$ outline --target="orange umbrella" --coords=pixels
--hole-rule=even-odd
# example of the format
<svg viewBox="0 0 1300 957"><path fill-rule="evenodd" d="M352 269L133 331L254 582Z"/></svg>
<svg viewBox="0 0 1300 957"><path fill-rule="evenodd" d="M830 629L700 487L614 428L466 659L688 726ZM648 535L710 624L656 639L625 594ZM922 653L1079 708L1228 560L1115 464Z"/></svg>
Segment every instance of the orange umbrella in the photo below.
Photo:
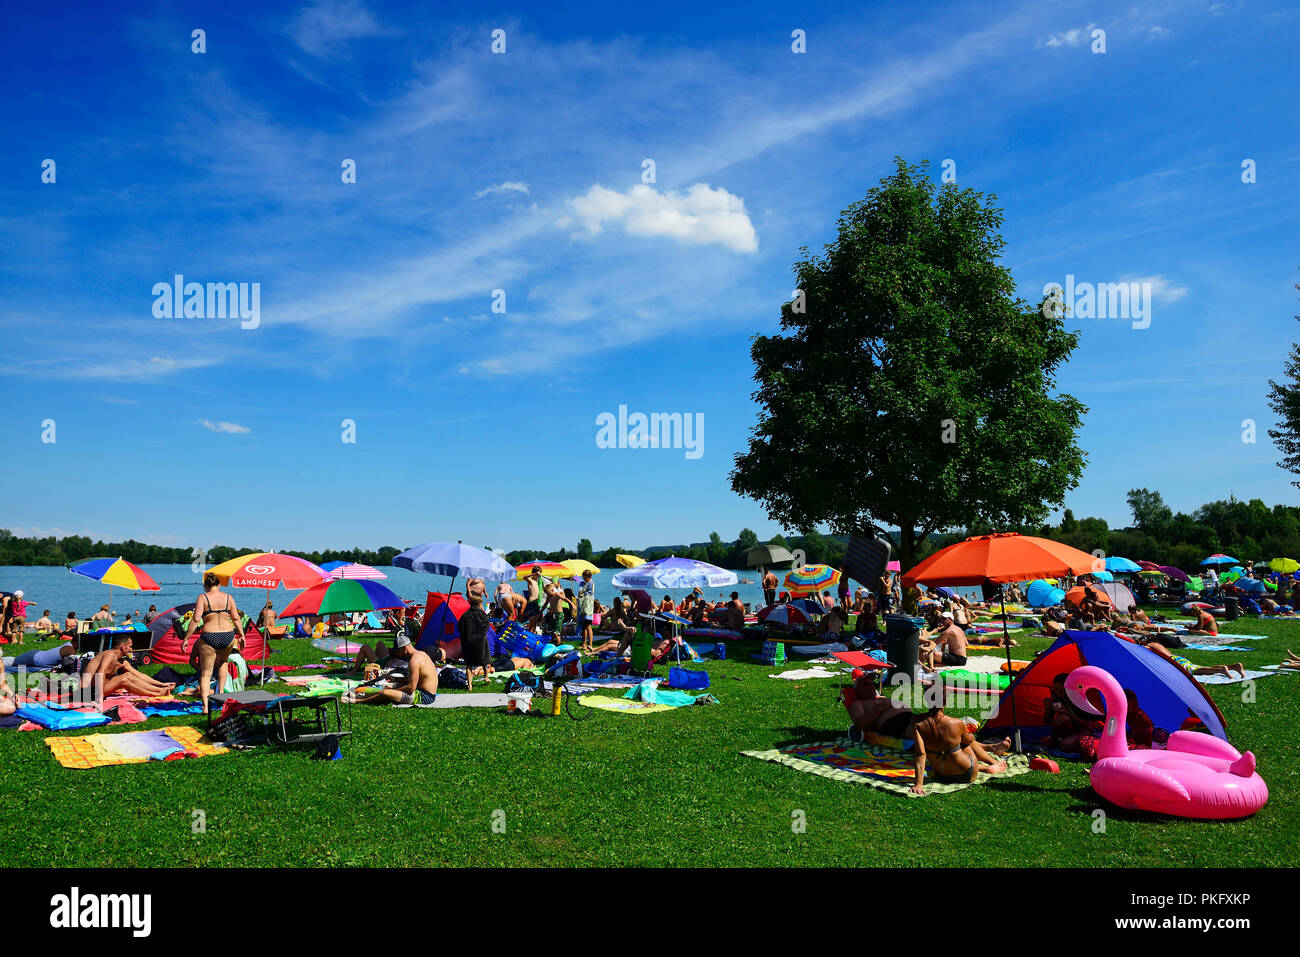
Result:
<svg viewBox="0 0 1300 957"><path fill-rule="evenodd" d="M903 576L902 583L907 588L919 581L939 585L980 585L990 582L998 584L1071 574L1086 574L1094 571L1094 565L1104 563L1090 554L1052 540L1013 533L1000 533L973 537L943 549L923 561Z"/></svg>
<svg viewBox="0 0 1300 957"><path fill-rule="evenodd" d="M903 576L903 587L910 587L920 580L929 584L966 585L998 584L1071 574L1086 574L1104 568L1104 561L1080 550L1048 539L1011 533L999 533L990 535L972 537L943 549L926 559ZM1014 694L1011 694L1012 716L1016 749L1020 750L1021 744ZM1003 598L1004 642L1008 671L1011 667L1010 645Z"/></svg>
<svg viewBox="0 0 1300 957"><path fill-rule="evenodd" d="M1097 602L1108 605L1113 604L1108 594L1102 590L1093 586L1079 585L1066 592L1065 601L1073 606L1081 606L1086 593L1090 592Z"/></svg>

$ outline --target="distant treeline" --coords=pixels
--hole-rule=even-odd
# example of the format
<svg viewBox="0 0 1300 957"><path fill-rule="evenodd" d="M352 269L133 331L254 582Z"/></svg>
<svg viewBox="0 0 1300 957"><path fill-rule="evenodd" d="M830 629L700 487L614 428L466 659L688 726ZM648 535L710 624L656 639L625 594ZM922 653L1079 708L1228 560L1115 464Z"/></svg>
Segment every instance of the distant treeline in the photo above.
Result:
<svg viewBox="0 0 1300 957"><path fill-rule="evenodd" d="M1158 492L1134 488L1125 498L1133 514L1133 526L1112 530L1103 518L1077 518L1066 508L1060 525L997 529L1052 538L1085 551L1142 559L1190 570L1209 554L1226 553L1244 562L1281 557L1300 558L1300 506L1268 505L1256 498L1244 503L1233 498L1207 503L1189 514L1172 512ZM189 548L154 545L133 541L106 543L83 536L22 538L0 528L0 565L59 565L90 557L120 557L137 564L191 564L197 555ZM630 554L649 560L671 554L706 561L725 568L744 568L744 552L761 542L751 529L743 529L736 540L725 541L714 531L707 542L639 550L613 546L597 553L589 539L581 539L574 550L515 550L504 554L513 566L537 559L561 560L580 557L603 568L617 568L616 554ZM848 537L813 533L773 537L768 543L803 550L806 562L842 565ZM318 564L333 561L353 561L384 568L401 549L385 545L377 550L355 549L285 552ZM968 535L987 534L993 528L974 528L930 538L917 560ZM219 546L208 550L204 563L211 565L260 549Z"/></svg>

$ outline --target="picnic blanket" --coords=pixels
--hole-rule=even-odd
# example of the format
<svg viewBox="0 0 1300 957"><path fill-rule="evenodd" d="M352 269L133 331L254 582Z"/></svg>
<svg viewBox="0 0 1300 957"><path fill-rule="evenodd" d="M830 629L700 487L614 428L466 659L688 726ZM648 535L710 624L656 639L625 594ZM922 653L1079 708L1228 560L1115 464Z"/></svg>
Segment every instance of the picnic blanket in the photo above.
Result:
<svg viewBox="0 0 1300 957"><path fill-rule="evenodd" d="M206 741L199 729L191 727L174 727L148 731L130 732L115 734L94 734L76 737L52 737L44 739L55 758L64 767L82 769L122 764L143 763L153 760L165 760L168 755L183 754L200 757L230 753L224 746Z"/></svg>
<svg viewBox="0 0 1300 957"><path fill-rule="evenodd" d="M577 701L584 706L626 714L644 714L675 710L674 706L665 704L631 700L623 698L611 698L606 696L591 694L581 696Z"/></svg>
<svg viewBox="0 0 1300 957"><path fill-rule="evenodd" d="M744 755L787 766L799 771L818 775L849 783L867 785L911 797L921 797L910 792L915 772L915 758L899 750L866 744L854 744L844 737L835 741L792 746L778 749L741 751ZM940 784L932 780L933 775L927 767L924 783L926 795L949 793L971 787L971 783L955 784ZM1006 755L1008 770L996 778L1018 775L1029 771L1029 758L1023 755ZM995 776L981 774L975 784L986 783Z"/></svg>
<svg viewBox="0 0 1300 957"><path fill-rule="evenodd" d="M1195 679L1202 684L1220 685L1238 683L1280 673L1276 670L1270 671L1261 671L1246 669L1244 676L1235 675L1230 676L1220 675L1194 675Z"/></svg>

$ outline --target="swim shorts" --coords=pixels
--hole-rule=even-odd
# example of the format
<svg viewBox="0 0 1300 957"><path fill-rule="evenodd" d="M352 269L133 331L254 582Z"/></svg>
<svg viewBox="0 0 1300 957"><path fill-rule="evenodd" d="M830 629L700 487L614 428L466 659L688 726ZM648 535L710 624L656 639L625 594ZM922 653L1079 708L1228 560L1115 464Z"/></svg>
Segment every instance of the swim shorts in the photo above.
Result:
<svg viewBox="0 0 1300 957"><path fill-rule="evenodd" d="M417 689L414 694L403 692L399 703L400 705L409 706L414 705L418 707L423 706L430 706L436 701L437 693L430 693L422 689Z"/></svg>
<svg viewBox="0 0 1300 957"><path fill-rule="evenodd" d="M966 656L961 656L945 651L942 656L941 661L942 665L950 665L962 666L966 665L968 660Z"/></svg>

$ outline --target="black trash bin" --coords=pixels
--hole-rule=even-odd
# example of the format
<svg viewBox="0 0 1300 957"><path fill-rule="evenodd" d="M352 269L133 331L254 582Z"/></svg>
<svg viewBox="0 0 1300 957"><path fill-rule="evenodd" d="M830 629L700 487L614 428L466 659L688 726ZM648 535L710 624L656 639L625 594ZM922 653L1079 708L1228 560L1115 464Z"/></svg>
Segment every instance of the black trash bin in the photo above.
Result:
<svg viewBox="0 0 1300 957"><path fill-rule="evenodd" d="M1224 601L1225 616L1228 621L1236 621L1239 617L1240 613L1239 600L1237 596L1225 596Z"/></svg>
<svg viewBox="0 0 1300 957"><path fill-rule="evenodd" d="M884 618L885 624L885 649L888 659L894 666L887 674L887 681L893 682L898 673L906 674L909 681L914 683L917 679L919 647L919 633L926 623L923 619L905 615L885 614Z"/></svg>

